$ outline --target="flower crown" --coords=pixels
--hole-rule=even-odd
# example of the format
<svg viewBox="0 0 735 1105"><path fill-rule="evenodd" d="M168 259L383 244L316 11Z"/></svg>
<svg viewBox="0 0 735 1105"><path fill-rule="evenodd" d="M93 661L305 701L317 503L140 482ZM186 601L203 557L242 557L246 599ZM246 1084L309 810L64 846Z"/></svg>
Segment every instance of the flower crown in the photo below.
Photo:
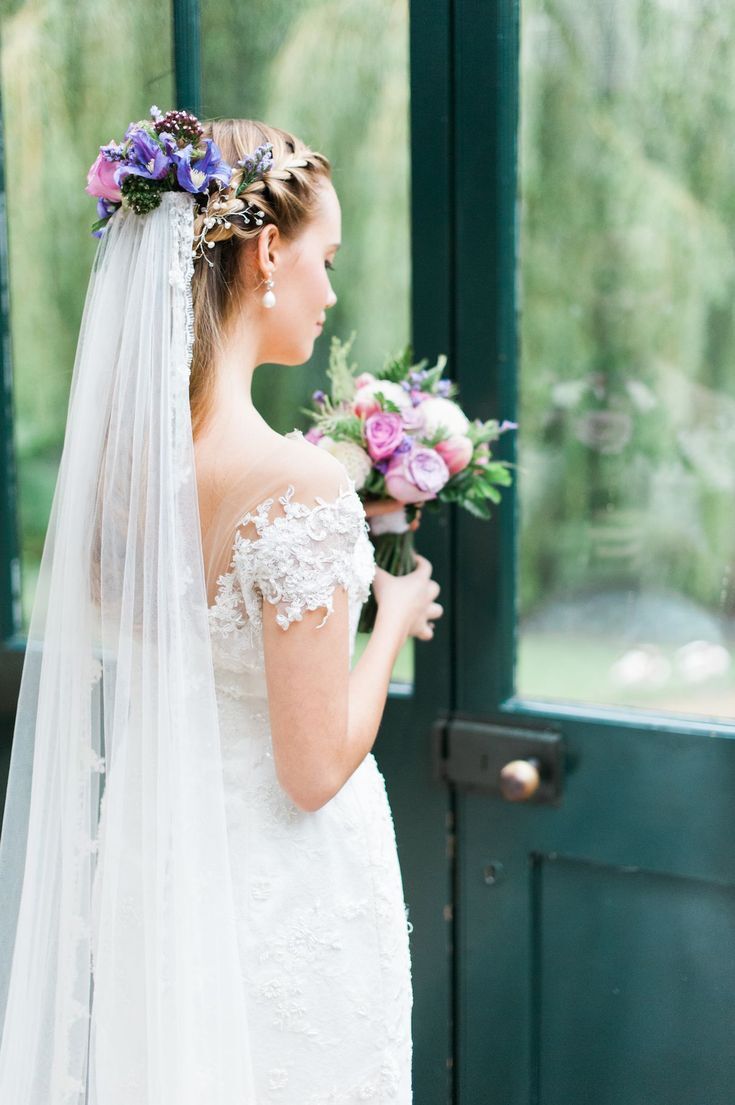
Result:
<svg viewBox="0 0 735 1105"><path fill-rule="evenodd" d="M239 216L247 223L262 225L265 216L261 209L239 197L256 181L263 181L266 173L285 180L291 168L308 166L306 159L291 157L282 164L274 165L271 142L259 145L253 153L239 160L234 167L226 163L213 139L202 139L203 129L196 116L188 112L172 110L164 113L154 104L150 109L151 120L131 121L121 144L113 141L99 148L99 155L89 170L85 191L97 198L97 220L92 227L93 236L102 237L110 219L122 205L144 215L160 205L162 192L184 191L194 194L197 200L192 251L195 258L203 256L212 267L206 251L217 243L207 238L207 233L220 228L231 229L231 216Z"/></svg>

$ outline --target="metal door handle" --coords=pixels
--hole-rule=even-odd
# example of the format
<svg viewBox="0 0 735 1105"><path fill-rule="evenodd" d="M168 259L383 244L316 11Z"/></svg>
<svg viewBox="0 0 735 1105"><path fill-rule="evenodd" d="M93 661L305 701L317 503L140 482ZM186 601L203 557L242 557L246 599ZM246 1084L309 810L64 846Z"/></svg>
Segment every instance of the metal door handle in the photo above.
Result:
<svg viewBox="0 0 735 1105"><path fill-rule="evenodd" d="M433 764L434 777L467 790L484 793L509 801L525 801L530 805L543 804L560 805L562 800L563 779L566 750L561 734L551 730L522 728L488 719L445 714L437 718L432 728Z"/></svg>
<svg viewBox="0 0 735 1105"><path fill-rule="evenodd" d="M500 772L500 787L503 797L509 801L526 801L538 790L541 780L540 770L541 764L539 759L534 756L527 759L517 759L506 764Z"/></svg>

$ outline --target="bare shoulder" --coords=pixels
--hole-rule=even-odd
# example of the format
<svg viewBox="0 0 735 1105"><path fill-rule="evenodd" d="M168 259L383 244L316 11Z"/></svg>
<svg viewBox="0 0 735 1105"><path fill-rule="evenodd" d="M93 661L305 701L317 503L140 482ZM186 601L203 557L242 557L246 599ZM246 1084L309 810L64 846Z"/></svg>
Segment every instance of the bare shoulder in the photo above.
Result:
<svg viewBox="0 0 735 1105"><path fill-rule="evenodd" d="M327 500L333 499L350 486L349 475L343 463L331 453L302 437L284 439L283 447L279 450L277 461L281 483L294 487L296 499L300 501L315 500L319 498Z"/></svg>

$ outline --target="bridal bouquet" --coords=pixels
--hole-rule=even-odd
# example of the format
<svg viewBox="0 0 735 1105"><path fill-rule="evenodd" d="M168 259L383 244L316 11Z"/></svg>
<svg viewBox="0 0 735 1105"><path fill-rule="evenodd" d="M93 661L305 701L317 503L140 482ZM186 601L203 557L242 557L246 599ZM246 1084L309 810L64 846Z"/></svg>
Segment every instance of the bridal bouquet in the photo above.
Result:
<svg viewBox="0 0 735 1105"><path fill-rule="evenodd" d="M301 410L314 422L304 437L334 454L342 462L361 494L369 520L377 565L397 576L414 570L413 536L422 508L438 511L441 503L454 502L483 520L492 516L488 502L499 503L501 495L497 487L511 484L510 462L491 458L490 443L518 424L509 421L469 419L455 400L458 385L442 375L447 359L443 353L432 368L426 359L414 364L410 345L397 355L389 357L379 372L357 372L357 366L348 364L348 354L356 336L354 332L346 344L332 336L327 374L332 385L329 393L317 389L312 396L313 407ZM373 628L377 607L372 593L362 610L359 629L366 633Z"/></svg>

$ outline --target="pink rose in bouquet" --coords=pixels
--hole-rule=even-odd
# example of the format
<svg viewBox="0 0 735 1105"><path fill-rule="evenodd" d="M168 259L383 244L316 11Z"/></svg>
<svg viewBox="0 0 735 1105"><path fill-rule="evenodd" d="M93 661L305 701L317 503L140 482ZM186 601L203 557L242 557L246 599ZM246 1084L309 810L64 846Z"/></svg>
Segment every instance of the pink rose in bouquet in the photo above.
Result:
<svg viewBox="0 0 735 1105"><path fill-rule="evenodd" d="M404 436L404 425L400 414L388 412L377 411L372 413L365 419L364 430L368 452L374 461L378 461L392 455L400 444Z"/></svg>
<svg viewBox="0 0 735 1105"><path fill-rule="evenodd" d="M435 448L437 453L441 456L452 475L462 470L469 464L473 454L473 442L463 434L455 434L443 441L438 442Z"/></svg>
<svg viewBox="0 0 735 1105"><path fill-rule="evenodd" d="M315 422L305 437L330 451L343 462L363 500L370 527L377 565L398 576L414 569L413 539L422 509L439 510L444 502L455 502L481 519L490 519L489 501L500 502L499 486L511 485L510 461L493 459L489 445L517 423L506 420L471 421L454 399L458 386L442 375L447 358L442 354L434 366L428 369L426 360L413 364L409 345L399 355L388 358L381 371L356 373L356 365L349 366L347 358L355 333L346 344L333 336L328 373L332 383L331 392L315 391L311 399L317 409L305 411ZM363 632L372 629L377 609L372 594L362 609L359 627Z"/></svg>

